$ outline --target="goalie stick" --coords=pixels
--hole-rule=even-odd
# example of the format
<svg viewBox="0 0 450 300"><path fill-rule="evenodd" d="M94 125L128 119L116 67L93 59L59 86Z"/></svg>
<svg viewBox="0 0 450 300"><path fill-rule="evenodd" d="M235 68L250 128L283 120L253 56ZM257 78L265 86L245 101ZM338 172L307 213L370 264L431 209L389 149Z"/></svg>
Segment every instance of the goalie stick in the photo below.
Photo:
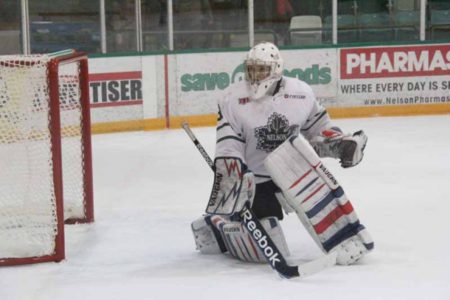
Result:
<svg viewBox="0 0 450 300"><path fill-rule="evenodd" d="M182 125L182 127L190 138L199 151L202 156L214 172L214 163L206 151L197 139L196 137L190 128L188 123L187 122L183 122Z"/></svg>
<svg viewBox="0 0 450 300"><path fill-rule="evenodd" d="M249 201L247 202L241 212L239 213L244 224L254 242L255 242L264 255L267 261L272 268L278 272L281 277L287 278L304 277L321 271L336 264L337 253L335 252L322 256L317 259L303 264L291 265L281 253L271 238L267 233L251 209ZM198 140L190 128L188 122L183 122L182 127L185 131L210 167L214 172L214 164L210 157Z"/></svg>

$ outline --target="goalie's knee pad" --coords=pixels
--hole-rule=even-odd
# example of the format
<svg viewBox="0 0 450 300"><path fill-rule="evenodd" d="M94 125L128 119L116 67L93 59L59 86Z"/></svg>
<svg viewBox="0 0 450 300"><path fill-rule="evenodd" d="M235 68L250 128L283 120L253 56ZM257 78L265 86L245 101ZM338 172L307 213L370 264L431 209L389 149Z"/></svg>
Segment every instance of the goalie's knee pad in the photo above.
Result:
<svg viewBox="0 0 450 300"><path fill-rule="evenodd" d="M299 218L320 248L326 253L337 251L339 264L352 264L373 248L373 241L364 226L360 224L359 220L351 204L343 190L333 176L322 164L319 157L305 139L300 136L290 139L281 145L267 157L265 164L274 181L281 189L289 206L294 209Z"/></svg>
<svg viewBox="0 0 450 300"><path fill-rule="evenodd" d="M211 221L214 227L218 228L222 234L222 238L229 253L234 257L240 260L250 262L266 263L267 262L265 257L256 243L252 238L245 227L242 222L228 220L223 217L215 215L211 217ZM283 255L288 256L289 252L287 244L280 223L276 217L268 217L260 220L262 225L275 244Z"/></svg>

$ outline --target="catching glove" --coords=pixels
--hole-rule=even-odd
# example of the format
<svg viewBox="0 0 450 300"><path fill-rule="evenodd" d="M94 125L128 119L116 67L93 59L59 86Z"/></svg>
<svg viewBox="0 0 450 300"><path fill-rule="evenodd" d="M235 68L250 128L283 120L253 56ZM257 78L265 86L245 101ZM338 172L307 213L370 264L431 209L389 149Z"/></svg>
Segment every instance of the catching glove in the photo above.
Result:
<svg viewBox="0 0 450 300"><path fill-rule="evenodd" d="M340 163L343 168L352 167L356 165L363 159L364 151L368 138L362 130L356 132L352 134L344 134L337 128L331 128L333 129L324 130L320 135L315 137L311 140L311 144L316 152L321 157L330 157L340 159Z"/></svg>

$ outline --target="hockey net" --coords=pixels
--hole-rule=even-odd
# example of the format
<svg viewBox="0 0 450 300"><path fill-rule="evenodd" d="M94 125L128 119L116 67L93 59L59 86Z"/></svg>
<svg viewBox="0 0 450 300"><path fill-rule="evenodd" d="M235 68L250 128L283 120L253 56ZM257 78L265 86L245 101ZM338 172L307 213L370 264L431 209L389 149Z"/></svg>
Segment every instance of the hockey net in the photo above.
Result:
<svg viewBox="0 0 450 300"><path fill-rule="evenodd" d="M87 57L83 54L71 51L54 55L0 56L0 265L9 265L50 261L59 261L64 258L64 223L80 223L93 221L92 171Z"/></svg>

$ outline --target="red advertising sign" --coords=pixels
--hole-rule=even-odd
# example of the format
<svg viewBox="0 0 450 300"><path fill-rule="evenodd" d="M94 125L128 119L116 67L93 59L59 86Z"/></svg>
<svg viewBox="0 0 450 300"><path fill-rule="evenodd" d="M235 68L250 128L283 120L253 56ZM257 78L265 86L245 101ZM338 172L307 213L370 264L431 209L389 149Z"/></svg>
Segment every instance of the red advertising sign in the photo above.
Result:
<svg viewBox="0 0 450 300"><path fill-rule="evenodd" d="M90 85L91 107L95 108L102 107L136 105L142 105L143 102L142 97L142 71L133 71L131 72L97 73L91 74L89 76Z"/></svg>
<svg viewBox="0 0 450 300"><path fill-rule="evenodd" d="M450 74L450 45L428 45L424 46L407 46L385 47L356 48L350 49L341 49L340 54L340 77L341 79L403 77L420 76L437 76Z"/></svg>

